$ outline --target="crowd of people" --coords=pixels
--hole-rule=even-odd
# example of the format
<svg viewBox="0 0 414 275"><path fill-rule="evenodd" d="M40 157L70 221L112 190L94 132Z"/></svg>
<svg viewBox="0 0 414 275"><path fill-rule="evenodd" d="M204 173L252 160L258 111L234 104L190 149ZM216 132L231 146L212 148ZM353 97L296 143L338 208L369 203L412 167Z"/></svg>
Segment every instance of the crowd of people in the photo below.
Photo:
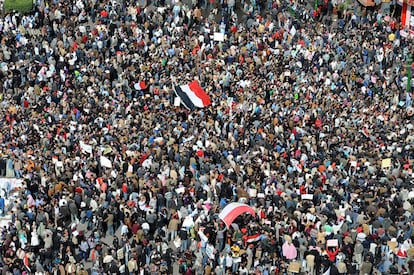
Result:
<svg viewBox="0 0 414 275"><path fill-rule="evenodd" d="M414 138L411 74L413 44L408 31L391 14L382 14L380 9L365 10L356 2L337 16L336 6L329 4L326 11L301 1L212 0L187 3L176 0L152 2L127 0L99 1L93 0L51 1L37 0L31 14L7 13L0 19L1 175L21 179L22 187L5 191L0 201L0 213L11 221L1 229L0 264L3 274L295 274L411 274L413 270L414 244L413 188ZM177 102L174 87L197 80L211 99L211 105L189 111ZM243 202L254 208L257 215L243 214L228 227L217 216L229 202Z"/></svg>

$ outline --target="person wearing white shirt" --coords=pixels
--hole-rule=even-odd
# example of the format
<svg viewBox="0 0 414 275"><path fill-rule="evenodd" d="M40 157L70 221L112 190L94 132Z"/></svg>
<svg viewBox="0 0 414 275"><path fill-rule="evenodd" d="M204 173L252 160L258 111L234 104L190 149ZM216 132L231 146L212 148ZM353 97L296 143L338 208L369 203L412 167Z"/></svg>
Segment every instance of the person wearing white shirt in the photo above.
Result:
<svg viewBox="0 0 414 275"><path fill-rule="evenodd" d="M59 200L59 207L66 206L67 206L67 201L65 196L61 196L63 197Z"/></svg>
<svg viewBox="0 0 414 275"><path fill-rule="evenodd" d="M241 266L239 270L239 274L241 275L245 275L249 274L248 270L246 266Z"/></svg>
<svg viewBox="0 0 414 275"><path fill-rule="evenodd" d="M225 259L225 263L226 269L231 269L233 265L233 259L231 255L229 254L228 254L224 257L226 257Z"/></svg>
<svg viewBox="0 0 414 275"><path fill-rule="evenodd" d="M124 223L121 227L121 235L127 235L129 231L128 226L125 224ZM144 228L144 223L142 226L143 230Z"/></svg>
<svg viewBox="0 0 414 275"><path fill-rule="evenodd" d="M97 207L98 209L98 205L95 199L91 199L90 203L89 204L91 208L91 209L93 212L96 211Z"/></svg>

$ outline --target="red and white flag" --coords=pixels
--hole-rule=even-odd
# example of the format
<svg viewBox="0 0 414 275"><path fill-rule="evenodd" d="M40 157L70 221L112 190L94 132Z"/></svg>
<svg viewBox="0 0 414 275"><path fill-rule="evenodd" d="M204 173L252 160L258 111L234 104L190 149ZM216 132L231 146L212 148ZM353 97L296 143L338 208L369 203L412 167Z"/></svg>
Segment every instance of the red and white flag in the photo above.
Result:
<svg viewBox="0 0 414 275"><path fill-rule="evenodd" d="M237 203L233 202L226 205L223 209L219 214L219 217L226 225L229 229L230 226L237 217L244 213L249 213L254 216L256 215L256 214L255 210L250 207L249 205L241 203Z"/></svg>
<svg viewBox="0 0 414 275"><path fill-rule="evenodd" d="M134 84L134 86L135 90L140 91L147 89L147 86L145 82L143 81L141 81Z"/></svg>

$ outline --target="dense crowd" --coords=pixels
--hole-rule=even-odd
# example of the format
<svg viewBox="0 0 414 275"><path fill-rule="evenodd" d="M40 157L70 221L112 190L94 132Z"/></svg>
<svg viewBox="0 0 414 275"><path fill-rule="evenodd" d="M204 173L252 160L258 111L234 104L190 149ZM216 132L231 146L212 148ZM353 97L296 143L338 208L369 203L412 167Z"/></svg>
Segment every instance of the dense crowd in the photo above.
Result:
<svg viewBox="0 0 414 275"><path fill-rule="evenodd" d="M2 274L285 274L289 272L311 274L403 274L413 273L414 199L413 181L414 141L412 96L409 54L413 52L412 40L397 19L376 9L366 10L356 2L338 16L336 7L331 4L314 10L312 3L279 1L234 0L181 2L115 1L79 0L75 1L37 0L32 14L7 13L0 21L0 88L1 94L0 175L23 179L23 187L7 191L8 201L0 197L0 213L11 218L9 224L0 230L2 243L0 247ZM211 106L191 111L177 104L174 86L197 80L212 100ZM257 215L240 215L229 228L217 217L224 205L239 200L253 207ZM215 33L224 33L224 40L215 38Z"/></svg>

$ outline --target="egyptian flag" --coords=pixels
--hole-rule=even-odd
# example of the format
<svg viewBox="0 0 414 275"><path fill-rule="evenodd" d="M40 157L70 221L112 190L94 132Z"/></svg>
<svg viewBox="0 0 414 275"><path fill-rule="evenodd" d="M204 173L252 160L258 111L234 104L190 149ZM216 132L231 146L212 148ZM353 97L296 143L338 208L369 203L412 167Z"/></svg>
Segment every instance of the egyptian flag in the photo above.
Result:
<svg viewBox="0 0 414 275"><path fill-rule="evenodd" d="M29 266L29 261L27 253L25 253L24 256L23 260L24 266L29 272L30 274L31 272L31 270Z"/></svg>
<svg viewBox="0 0 414 275"><path fill-rule="evenodd" d="M400 2L401 3L402 2L401 20L401 24L405 27L406 26L410 26L410 17L412 16L411 13L411 9L412 11L411 5L406 2L408 1L398 1L401 6Z"/></svg>
<svg viewBox="0 0 414 275"><path fill-rule="evenodd" d="M180 98L181 102L186 108L190 110L194 110L196 108L203 108L210 105L211 103L210 97L206 94L206 93L201 87L197 80L195 80L186 85L175 86L175 91L176 95Z"/></svg>
<svg viewBox="0 0 414 275"><path fill-rule="evenodd" d="M256 242L260 240L261 240L261 234L259 233L256 234L247 236L244 236L244 240L246 244L248 244Z"/></svg>

